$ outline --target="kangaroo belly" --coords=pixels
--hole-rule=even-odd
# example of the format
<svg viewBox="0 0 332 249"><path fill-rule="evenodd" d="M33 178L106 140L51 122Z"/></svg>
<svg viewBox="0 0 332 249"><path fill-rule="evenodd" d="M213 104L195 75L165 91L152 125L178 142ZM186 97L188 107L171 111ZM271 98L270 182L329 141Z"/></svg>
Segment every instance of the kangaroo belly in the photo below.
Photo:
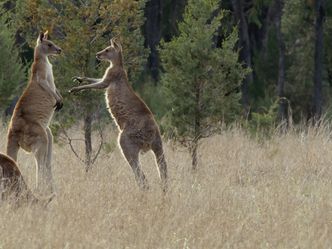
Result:
<svg viewBox="0 0 332 249"><path fill-rule="evenodd" d="M126 125L127 121L128 123L128 118L130 114L126 108L125 104L120 100L116 98L112 98L110 95L106 95L106 101L108 110L115 122L119 129L119 130L123 130Z"/></svg>
<svg viewBox="0 0 332 249"><path fill-rule="evenodd" d="M148 148L151 140L152 141L158 129L156 124L151 113L147 110L142 107L142 103L134 98L137 96L126 95L124 99L123 95L121 98L121 93L117 92L108 91L106 97L108 109L116 123L120 131L126 130L126 133L129 135L139 143L143 145L143 144L147 144ZM131 101L133 97L135 101Z"/></svg>
<svg viewBox="0 0 332 249"><path fill-rule="evenodd" d="M18 103L17 107L16 107L14 112L13 119L18 118L26 120L27 122L31 122L38 123L44 127L48 126L52 118L54 111L55 100L51 96L41 89L33 89L29 91L29 88L22 96Z"/></svg>

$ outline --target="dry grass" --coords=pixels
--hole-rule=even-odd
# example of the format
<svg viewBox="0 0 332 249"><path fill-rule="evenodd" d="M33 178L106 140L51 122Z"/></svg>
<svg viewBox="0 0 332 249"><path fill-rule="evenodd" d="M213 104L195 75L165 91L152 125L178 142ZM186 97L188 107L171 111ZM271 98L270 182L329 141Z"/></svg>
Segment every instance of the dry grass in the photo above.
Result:
<svg viewBox="0 0 332 249"><path fill-rule="evenodd" d="M198 172L193 174L189 171L190 161L188 153L182 148L174 148L170 145L166 145L166 154L169 166L170 191L164 198L159 187L153 156L148 152L141 160L152 189L144 194L137 189L131 170L124 161L119 150L107 155L102 154L92 171L86 175L83 167L72 154L68 147L55 146L54 159L54 172L57 189L57 198L45 209L35 206L26 206L13 210L9 204L3 203L0 207L0 248L246 248L332 248L332 144L331 135L328 130L298 134L289 134L260 143L235 129L203 141L200 150L200 164ZM34 162L31 156L20 151L19 164L30 186L34 186ZM5 141L0 140L0 151L4 151ZM0 131L0 137L4 137L5 129Z"/></svg>

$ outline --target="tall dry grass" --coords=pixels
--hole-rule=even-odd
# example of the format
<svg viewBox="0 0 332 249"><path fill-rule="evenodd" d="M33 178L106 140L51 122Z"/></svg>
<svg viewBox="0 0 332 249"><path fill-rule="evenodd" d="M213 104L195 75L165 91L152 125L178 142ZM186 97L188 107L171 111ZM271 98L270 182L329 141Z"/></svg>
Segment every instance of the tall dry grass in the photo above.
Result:
<svg viewBox="0 0 332 249"><path fill-rule="evenodd" d="M190 172L190 158L185 149L166 144L166 154L169 167L170 187L168 194L164 197L159 186L153 156L149 152L142 157L141 161L151 186L150 191L142 193L138 190L131 169L127 166L118 148L112 154L102 154L90 173L85 173L83 165L75 158L68 147L55 145L53 162L55 181L57 188L57 198L46 208L35 206L24 206L14 210L7 202L0 205L0 248L174 248L332 248L332 146L331 133L328 129L314 130L277 136L263 142L252 139L239 129L234 129L203 141L200 147L200 160L198 172L194 174ZM31 155L20 152L18 162L30 186L34 187L34 162ZM0 151L4 151L5 142L2 138L0 142ZM0 132L0 137L4 137L6 132L3 128ZM113 134L110 139L116 139Z"/></svg>

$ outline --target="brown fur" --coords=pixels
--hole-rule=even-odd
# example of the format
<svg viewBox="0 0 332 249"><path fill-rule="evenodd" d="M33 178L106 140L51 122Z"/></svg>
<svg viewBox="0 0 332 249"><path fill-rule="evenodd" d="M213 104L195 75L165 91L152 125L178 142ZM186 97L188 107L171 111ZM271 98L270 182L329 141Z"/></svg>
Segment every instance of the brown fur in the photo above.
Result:
<svg viewBox="0 0 332 249"><path fill-rule="evenodd" d="M110 41L112 45L97 53L97 59L110 61L111 65L106 71L102 79L95 79L84 77L74 77L74 79L80 82L85 81L93 83L72 88L69 92L77 92L84 89L106 89L106 100L108 108L118 127L120 132L119 139L119 144L122 150L124 156L134 171L135 177L140 187L147 188L147 182L144 174L139 164L139 151L145 152L149 150L153 151L156 157L160 176L162 181L164 191L166 191L167 171L167 166L164 156L160 131L152 113L141 98L135 93L129 84L126 73L123 66L122 51L121 45L113 40Z"/></svg>
<svg viewBox="0 0 332 249"><path fill-rule="evenodd" d="M16 204L29 203L35 203L35 204L40 202L40 200L35 197L31 191L27 186L18 167L13 159L1 153L0 154L0 200L13 200ZM45 205L46 204L53 199L53 194L52 196L42 201Z"/></svg>
<svg viewBox="0 0 332 249"><path fill-rule="evenodd" d="M34 61L32 65L30 81L16 105L9 127L8 133L7 154L16 161L19 148L23 148L25 151L33 153L36 159L37 165L37 173L36 180L38 188L42 191L48 191L53 192L53 183L51 166L52 146L53 139L52 134L49 128L49 124L52 118L54 111L62 108L62 97L55 87L52 69L52 65L48 62L48 56L59 54L62 50L52 42L47 39L47 33L41 33L37 41L34 54Z"/></svg>

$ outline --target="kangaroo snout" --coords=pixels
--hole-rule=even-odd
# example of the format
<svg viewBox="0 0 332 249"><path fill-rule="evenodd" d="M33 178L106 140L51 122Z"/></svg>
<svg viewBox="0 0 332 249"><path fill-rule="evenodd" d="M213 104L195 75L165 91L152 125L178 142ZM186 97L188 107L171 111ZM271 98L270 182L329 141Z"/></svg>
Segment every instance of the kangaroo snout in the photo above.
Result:
<svg viewBox="0 0 332 249"><path fill-rule="evenodd" d="M57 53L60 54L62 53L62 49L61 48L57 48Z"/></svg>

